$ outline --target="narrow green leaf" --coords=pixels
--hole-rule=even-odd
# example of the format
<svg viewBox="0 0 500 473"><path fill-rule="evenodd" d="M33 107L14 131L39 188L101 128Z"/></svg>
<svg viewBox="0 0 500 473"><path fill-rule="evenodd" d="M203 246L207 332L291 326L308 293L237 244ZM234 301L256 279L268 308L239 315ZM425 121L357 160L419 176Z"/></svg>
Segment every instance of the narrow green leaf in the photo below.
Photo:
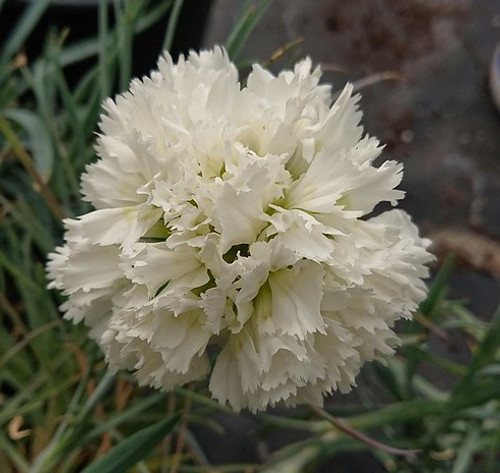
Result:
<svg viewBox="0 0 500 473"><path fill-rule="evenodd" d="M62 101L64 108L64 117L68 122L71 129L73 130L72 137L75 143L72 147L76 149L78 153L83 153L85 144L84 137L81 131L82 124L79 115L79 106L74 95L69 86L63 72L62 67L58 67L55 74L57 83L58 93Z"/></svg>
<svg viewBox="0 0 500 473"><path fill-rule="evenodd" d="M123 473L147 456L166 435L174 429L182 414L178 413L168 418L139 431L124 440L103 456L83 470L82 473Z"/></svg>
<svg viewBox="0 0 500 473"><path fill-rule="evenodd" d="M255 28L271 2L271 0L261 0L256 3L246 2L241 14L228 38L226 42L226 49L233 62L237 59L252 32Z"/></svg>
<svg viewBox="0 0 500 473"><path fill-rule="evenodd" d="M259 472L262 473L302 473L309 470L310 464L316 464L342 452L353 452L366 451L368 448L365 444L349 437L332 435L331 432L319 438L315 437L304 441L300 441L286 446L274 454L272 460L267 462Z"/></svg>
<svg viewBox="0 0 500 473"><path fill-rule="evenodd" d="M6 62L19 50L42 16L49 5L49 0L38 0L33 2L29 2L28 6L23 13L20 19L6 41L1 56L1 62Z"/></svg>
<svg viewBox="0 0 500 473"><path fill-rule="evenodd" d="M480 371L479 375L482 376L500 376L500 363L495 363L497 364L492 364L487 366Z"/></svg>
<svg viewBox="0 0 500 473"><path fill-rule="evenodd" d="M100 38L96 37L92 37L67 45L60 51L57 64L64 68L71 65L98 55L101 47ZM140 14L133 25L133 34L135 35L144 31L160 19L171 6L172 1L164 1L162 2L153 2L152 6ZM117 43L115 31L108 35L106 45L109 51L109 59L115 62L117 55ZM43 75L50 76L57 66L52 62L47 63L46 58L42 56L35 59L34 64L35 69L42 61L46 63L43 69ZM28 79L24 77L24 80L19 82L16 86L16 91L18 96L22 95L33 87ZM5 92L1 89L0 94ZM88 72L93 73L95 69ZM0 68L0 75L3 71ZM99 88L95 89L99 92Z"/></svg>
<svg viewBox="0 0 500 473"><path fill-rule="evenodd" d="M453 398L468 397L471 390L475 390L475 381L477 380L479 372L488 365L494 363L500 349L500 308L494 316L490 328L486 333L476 350L472 359L467 368L467 373L462 379L453 392Z"/></svg>
<svg viewBox="0 0 500 473"><path fill-rule="evenodd" d="M293 445L294 449L283 449L280 453L280 458L269 465L262 470L262 473L300 473L304 471L307 465L314 461L319 455L322 446L319 442L311 444L309 441L309 444L300 445Z"/></svg>
<svg viewBox="0 0 500 473"><path fill-rule="evenodd" d="M24 284L26 288L36 292L40 292L41 288L31 279L18 268L17 265L10 260L3 251L0 251L0 267L3 266L7 272L11 274L16 281L16 282Z"/></svg>
<svg viewBox="0 0 500 473"><path fill-rule="evenodd" d="M149 395L143 400L128 408L125 411L111 417L88 432L80 443L82 444L86 443L95 437L131 419L147 409L165 399L167 395L163 392L158 392Z"/></svg>
<svg viewBox="0 0 500 473"><path fill-rule="evenodd" d="M19 473L29 473L30 470L28 462L24 459L19 450L15 448L11 441L2 433L0 431L0 448L3 453L8 456L11 462L15 465L16 469ZM4 467L2 464L2 473Z"/></svg>
<svg viewBox="0 0 500 473"><path fill-rule="evenodd" d="M179 18L184 2L184 0L174 0L173 6L170 12L169 19L165 36L163 43L163 50L171 51L170 50L172 46Z"/></svg>
<svg viewBox="0 0 500 473"><path fill-rule="evenodd" d="M127 9L128 4L126 2L123 6L120 2L115 2L115 15L118 24L117 33L118 42L117 43L118 50L119 80L119 88L122 92L128 88L132 73L132 53L133 27L133 17Z"/></svg>
<svg viewBox="0 0 500 473"><path fill-rule="evenodd" d="M111 371L107 371L101 379L98 384L96 388L90 396L82 407L77 417L77 421L83 421L93 410L96 406L107 393L113 384L113 374Z"/></svg>
<svg viewBox="0 0 500 473"><path fill-rule="evenodd" d="M234 411L228 407L221 404L208 397L185 388L181 387L178 387L173 391L177 394L186 398L190 399L195 402L212 408L216 411L220 411L225 412L229 414L234 414Z"/></svg>
<svg viewBox="0 0 500 473"><path fill-rule="evenodd" d="M165 14L171 7L173 0L158 2L153 2L152 8L147 11L142 13L137 19L135 24L134 35L145 30L161 19Z"/></svg>
<svg viewBox="0 0 500 473"><path fill-rule="evenodd" d="M385 366L380 363L374 363L370 368L374 371L377 378L381 383L391 394L396 400L401 400L405 399L406 395L404 387L406 376L406 365L398 362L396 358L388 358Z"/></svg>
<svg viewBox="0 0 500 473"><path fill-rule="evenodd" d="M441 401L426 400L420 399L416 399L403 402L391 404L383 407L378 408L373 411L351 417L347 419L350 426L358 430L380 427L386 425L393 425L397 423L402 423L423 418L427 416L435 416L446 410L447 404Z"/></svg>
<svg viewBox="0 0 500 473"><path fill-rule="evenodd" d="M42 334L47 331L61 324L61 320L55 320L39 327L28 334L14 345L9 348L0 358L0 368L5 364L13 357L19 352L22 352L23 348L31 343L34 339Z"/></svg>
<svg viewBox="0 0 500 473"><path fill-rule="evenodd" d="M484 473L494 473L498 472L498 469L500 462L498 458L498 452L500 452L500 429L497 428L495 432L492 433L492 437L489 445L486 450L487 455L486 472Z"/></svg>
<svg viewBox="0 0 500 473"><path fill-rule="evenodd" d="M26 192L24 186L16 181L15 191L17 191L16 198L16 205L10 207L9 215L12 222L15 222L20 229L30 235L33 240L37 243L40 250L45 254L52 250L55 244L54 237L50 230L52 229L47 217L50 217L47 211L47 207L43 205L36 193L30 189ZM4 196L0 195L0 205L9 206L9 202Z"/></svg>
<svg viewBox="0 0 500 473"><path fill-rule="evenodd" d="M446 301L441 304L441 309L452 317L448 320L443 320L440 325L442 329L448 330L449 329L460 329L469 334L476 340L482 339L489 328L489 323L479 319L473 315L470 311L465 308L462 303L454 301Z"/></svg>
<svg viewBox="0 0 500 473"><path fill-rule="evenodd" d="M446 410L450 418L453 418L457 413L458 415L460 409L464 409L470 407L480 406L488 402L500 400L500 384L497 379L485 378L478 376L473 378L472 382L461 389L451 393L451 407Z"/></svg>
<svg viewBox="0 0 500 473"><path fill-rule="evenodd" d="M13 121L23 128L27 134L28 138L28 146L34 159L35 167L40 175L47 181L50 176L52 171L54 159L54 153L49 132L45 124L39 116L33 112L21 109L9 110L4 112L5 117Z"/></svg>
<svg viewBox="0 0 500 473"><path fill-rule="evenodd" d="M420 311L427 316L431 316L439 301L445 298L449 279L455 265L455 258L452 256L447 258L436 275L431 285L427 296L420 306Z"/></svg>
<svg viewBox="0 0 500 473"><path fill-rule="evenodd" d="M451 473L467 473L471 471L470 467L473 459L473 456L477 448L478 441L479 435L479 431L475 428L470 430L465 439L458 450L458 453L453 466Z"/></svg>
<svg viewBox="0 0 500 473"><path fill-rule="evenodd" d="M415 346L413 350L420 361L425 360L451 373L461 376L465 375L467 372L467 368L464 366L454 362L450 360L440 356L430 351L426 348Z"/></svg>
<svg viewBox="0 0 500 473"><path fill-rule="evenodd" d="M108 2L100 2L98 12L98 35L100 44L98 61L99 67L99 72L101 100L103 100L110 95L111 87L108 66L112 62L108 45L108 38L109 34L108 27Z"/></svg>
<svg viewBox="0 0 500 473"><path fill-rule="evenodd" d="M100 49L100 39L92 37L93 38L84 39L66 46L64 48L61 52L59 58L59 63L63 68L73 64L90 58L97 55ZM112 45L111 40L113 38L108 38L107 46L108 48ZM50 69L46 71L50 74Z"/></svg>
<svg viewBox="0 0 500 473"><path fill-rule="evenodd" d="M41 375L36 375L24 385L24 390L8 399L2 406L0 413L0 426L7 422L15 415L23 415L34 412L46 404L47 401L60 393L64 390L68 389L78 381L78 375L60 381L59 384L49 384L54 380L44 373L39 374ZM60 365L58 364L54 367L58 368Z"/></svg>

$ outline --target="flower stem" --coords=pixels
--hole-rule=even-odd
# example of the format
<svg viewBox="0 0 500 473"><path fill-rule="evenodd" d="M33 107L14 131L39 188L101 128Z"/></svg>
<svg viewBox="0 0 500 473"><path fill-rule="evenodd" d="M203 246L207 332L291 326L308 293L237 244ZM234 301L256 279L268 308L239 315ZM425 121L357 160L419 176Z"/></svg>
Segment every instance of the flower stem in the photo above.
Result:
<svg viewBox="0 0 500 473"><path fill-rule="evenodd" d="M356 430L351 427L343 420L330 414L324 410L316 406L310 406L311 410L320 417L327 420L339 430L355 439L360 441L373 448L381 450L392 455L401 456L412 458L422 451L418 449L400 449L375 440Z"/></svg>

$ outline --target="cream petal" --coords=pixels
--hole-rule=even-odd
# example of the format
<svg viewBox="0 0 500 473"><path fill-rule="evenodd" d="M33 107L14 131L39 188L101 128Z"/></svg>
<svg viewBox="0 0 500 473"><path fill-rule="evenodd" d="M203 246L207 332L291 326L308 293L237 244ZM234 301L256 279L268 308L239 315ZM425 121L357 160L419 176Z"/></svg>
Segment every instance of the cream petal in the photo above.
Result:
<svg viewBox="0 0 500 473"><path fill-rule="evenodd" d="M155 244L136 244L133 254L123 254L121 266L125 275L133 282L137 284L144 284L148 289L148 294L152 297L156 295L160 289L170 283L174 284L183 277L182 286L192 289L199 287L208 282L209 277L201 262L197 257L196 251L190 248L178 248L174 250L169 250L165 243Z"/></svg>
<svg viewBox="0 0 500 473"><path fill-rule="evenodd" d="M249 401L252 397L261 395L261 391L260 380L263 369L263 362L255 344L249 332L245 329L230 339L218 356L210 379L209 388L213 396L223 404L227 402L237 411L247 407L251 407Z"/></svg>
<svg viewBox="0 0 500 473"><path fill-rule="evenodd" d="M82 238L88 239L92 244L105 246L110 245L121 245L127 247L139 240L161 217L161 213L160 209L140 206L129 207L102 209L96 210L79 217L78 225L74 220L67 225L68 231L66 235L67 239Z"/></svg>
<svg viewBox="0 0 500 473"><path fill-rule="evenodd" d="M271 315L265 322L274 326L276 331L303 339L310 333L323 332L325 326L320 311L320 307L322 295L322 284L324 271L320 264L313 263L299 262L291 269L284 269L272 273L269 278L269 285L272 306Z"/></svg>
<svg viewBox="0 0 500 473"><path fill-rule="evenodd" d="M277 234L276 238L276 243L281 245L301 258L306 258L313 261L321 262L330 261L334 248L334 242L329 236L330 230L308 213L295 209L291 210L287 210L277 207L273 207L278 211L267 218L270 224L265 233L270 236Z"/></svg>
<svg viewBox="0 0 500 473"><path fill-rule="evenodd" d="M62 288L66 294L72 294L78 291L89 292L89 291L112 287L116 281L123 280L123 274L118 267L119 257L119 248L115 246L111 246L103 247L89 244L83 245L74 245L68 244L68 252L64 259L54 260L52 264L49 263L52 273L57 272L57 287Z"/></svg>

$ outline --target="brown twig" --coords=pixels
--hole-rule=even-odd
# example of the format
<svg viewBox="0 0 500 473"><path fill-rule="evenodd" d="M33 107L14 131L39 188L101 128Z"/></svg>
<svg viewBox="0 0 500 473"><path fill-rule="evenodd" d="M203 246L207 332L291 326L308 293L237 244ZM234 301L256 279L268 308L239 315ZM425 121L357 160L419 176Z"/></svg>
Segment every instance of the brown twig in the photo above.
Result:
<svg viewBox="0 0 500 473"><path fill-rule="evenodd" d="M449 338L447 333L432 321L427 316L420 312L416 312L414 315L415 320L430 331L442 339L448 342Z"/></svg>
<svg viewBox="0 0 500 473"><path fill-rule="evenodd" d="M422 451L418 449L400 449L375 440L356 430L351 427L343 420L330 414L324 410L316 406L310 406L311 410L320 417L328 421L339 430L357 440L364 443L369 446L383 451L392 455L401 456L412 458Z"/></svg>
<svg viewBox="0 0 500 473"><path fill-rule="evenodd" d="M269 57L263 64L263 67L267 67L269 66L280 58L293 48L304 41L302 38L297 38L274 51Z"/></svg>
<svg viewBox="0 0 500 473"><path fill-rule="evenodd" d="M395 71L384 71L376 73L364 77L358 80L353 82L353 89L355 93L362 89L375 84L379 82L391 80L397 81L401 81L405 79L403 75ZM332 99L335 100L339 97L342 92L342 89L332 94Z"/></svg>
<svg viewBox="0 0 500 473"><path fill-rule="evenodd" d="M400 81L404 80L405 77L397 71L382 71L364 77L358 80L353 83L354 91L358 91L362 89L380 82L389 80Z"/></svg>

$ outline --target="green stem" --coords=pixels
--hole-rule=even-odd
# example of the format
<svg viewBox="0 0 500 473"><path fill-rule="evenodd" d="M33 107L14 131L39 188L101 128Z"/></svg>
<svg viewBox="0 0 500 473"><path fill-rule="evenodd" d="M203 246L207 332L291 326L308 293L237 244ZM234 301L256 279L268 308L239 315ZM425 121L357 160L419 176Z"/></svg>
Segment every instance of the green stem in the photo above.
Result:
<svg viewBox="0 0 500 473"><path fill-rule="evenodd" d="M310 406L311 410L318 415L318 416L327 420L340 431L349 436L373 448L375 448L390 454L398 456L404 456L408 458L413 458L422 450L414 449L404 449L396 448L376 440L354 429L342 419L333 416L324 410L316 406Z"/></svg>
<svg viewBox="0 0 500 473"><path fill-rule="evenodd" d="M165 38L163 44L163 51L170 51L172 46L179 17L183 6L184 0L175 0L172 8L170 12Z"/></svg>

